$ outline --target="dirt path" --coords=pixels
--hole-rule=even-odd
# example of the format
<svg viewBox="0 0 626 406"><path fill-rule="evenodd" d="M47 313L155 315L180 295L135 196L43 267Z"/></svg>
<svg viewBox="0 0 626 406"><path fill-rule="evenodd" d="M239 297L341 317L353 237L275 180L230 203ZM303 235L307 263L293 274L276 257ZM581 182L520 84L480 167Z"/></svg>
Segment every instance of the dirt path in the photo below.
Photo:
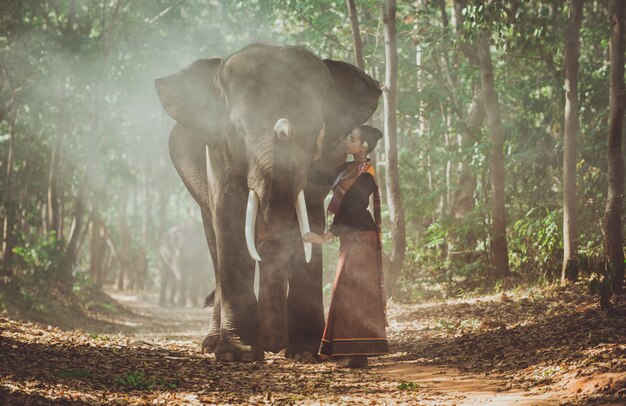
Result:
<svg viewBox="0 0 626 406"><path fill-rule="evenodd" d="M381 384L391 393L361 398L343 394L343 400L354 402L387 399L390 403L419 402L423 404L492 405L549 405L558 403L555 397L545 394L535 394L525 391L513 390L501 380L464 374L457 369L433 366L426 366L410 361L399 361L392 355L378 359L372 359L371 367L366 373L341 370L329 363L323 363L316 366L297 364L285 360L280 356L267 353L267 362L272 364L284 364L290 368L310 373L315 372L315 367L323 366L319 374L341 374L343 378L353 376L352 385L361 389L372 388L374 392L379 392ZM198 346L204 336L210 314L210 309L160 308L142 301L138 297L111 293L113 298L133 309L134 313L145 316L145 324L138 325L135 339L148 342L153 341L157 346L174 342L180 345L189 346L191 351ZM323 403L342 400L331 393L322 394L312 391L303 399L314 399ZM298 399L298 393L294 393L294 400Z"/></svg>
<svg viewBox="0 0 626 406"><path fill-rule="evenodd" d="M210 310L161 308L130 295L113 294L113 298L133 311L112 317L104 331L63 331L55 328L0 318L0 404L48 404L53 403L102 404L356 404L465 405L520 405L587 404L591 399L587 389L572 392L572 386L558 386L569 371L564 360L546 356L545 345L530 349L520 345L520 335L534 331L517 331L534 312L547 318L543 300L528 308L518 306L524 299L489 298L475 302L451 302L405 306L391 305L389 334L393 354L373 360L368 370L348 370L339 368L333 363L305 364L288 360L281 355L267 354L266 361L248 364L216 362L213 356L200 354L199 345L207 327ZM596 336L602 351L596 349L594 360L619 359L609 370L618 372L600 389L591 383L589 392L609 392L602 405L615 398L619 404L619 386L625 369L626 345L619 344L621 329ZM534 380L536 370L555 363L562 366L557 372L541 373L541 380ZM580 322L568 315L565 320L573 320L580 329ZM563 358L573 356L560 350ZM587 320L594 314L584 313ZM617 343L608 344L614 336ZM500 358L500 353L512 356ZM497 312L498 322L492 319Z"/></svg>
<svg viewBox="0 0 626 406"><path fill-rule="evenodd" d="M267 354L268 364L280 364L309 373L315 372L315 367L324 366L320 371L320 375L339 374L344 378L352 376L352 386L362 389L370 388L379 393L381 384L391 393L377 395L371 398L366 395L362 398L348 394L337 397L330 393L308 393L305 399L315 399L324 403L350 399L350 402L361 400L368 404L370 400L386 399L392 402L419 402L425 404L438 404L477 405L481 404L506 405L533 405L556 404L556 400L547 394L540 395L506 388L506 383L500 380L464 374L457 369L420 365L410 361L400 361L395 359L394 354L373 361L370 369L366 373L341 370L328 362L313 366L293 363L273 354ZM204 336L210 313L209 309L158 308L151 304L143 302L135 296L112 294L112 297L133 309L134 313L145 316L145 323L137 326L136 339L163 344L174 341L181 345L189 346L192 352ZM294 400L298 399L298 391L292 395Z"/></svg>

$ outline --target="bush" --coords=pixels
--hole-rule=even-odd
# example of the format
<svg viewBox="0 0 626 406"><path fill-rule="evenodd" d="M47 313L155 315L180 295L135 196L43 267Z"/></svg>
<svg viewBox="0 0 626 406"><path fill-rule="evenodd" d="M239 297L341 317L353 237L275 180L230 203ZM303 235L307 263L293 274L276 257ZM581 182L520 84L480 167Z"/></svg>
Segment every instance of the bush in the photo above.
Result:
<svg viewBox="0 0 626 406"><path fill-rule="evenodd" d="M544 207L531 209L524 217L514 223L512 234L509 238L510 262L513 267L528 278L537 280L542 279L553 280L560 277L563 247L562 240L562 212L558 210L551 210Z"/></svg>

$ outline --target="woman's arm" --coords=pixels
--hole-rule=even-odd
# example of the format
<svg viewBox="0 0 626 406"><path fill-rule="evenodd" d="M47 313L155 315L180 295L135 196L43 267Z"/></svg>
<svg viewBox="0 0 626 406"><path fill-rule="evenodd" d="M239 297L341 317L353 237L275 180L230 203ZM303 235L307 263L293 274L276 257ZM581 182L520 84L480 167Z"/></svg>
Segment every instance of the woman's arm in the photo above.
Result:
<svg viewBox="0 0 626 406"><path fill-rule="evenodd" d="M330 231L326 231L321 237L320 235L312 232L308 233L303 236L303 241L306 242L317 244L324 244L332 239L334 236Z"/></svg>

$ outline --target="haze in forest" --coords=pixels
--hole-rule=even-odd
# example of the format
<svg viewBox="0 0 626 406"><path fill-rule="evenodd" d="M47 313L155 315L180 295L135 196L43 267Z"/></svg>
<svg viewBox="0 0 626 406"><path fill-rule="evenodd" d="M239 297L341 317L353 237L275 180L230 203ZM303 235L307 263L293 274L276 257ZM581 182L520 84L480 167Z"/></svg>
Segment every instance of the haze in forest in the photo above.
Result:
<svg viewBox="0 0 626 406"><path fill-rule="evenodd" d="M385 90L372 124L387 133L374 158L383 197L383 237L391 295L399 300L417 300L497 287L557 283L569 275L588 280L593 291L619 290L606 262L619 263L620 236L607 246L606 235L618 235L621 206L608 197L619 196L619 179L609 188L609 168L622 151L613 144L609 161L607 139L620 124L610 120L611 61L610 1L583 2L580 19L567 2L524 2L420 1L397 4L395 32L388 31L382 2L359 2L351 13L344 1L164 1L137 2L120 0L95 3L81 1L5 2L0 17L0 167L2 174L3 261L6 275L28 275L36 280L40 268L68 276L86 275L98 285L136 289L157 296L160 268L159 245L168 229L201 219L198 208L177 175L168 155L167 139L174 122L162 109L154 88L154 79L177 72L198 58L226 57L252 43L299 44L323 59L330 58L361 65ZM334 248L326 247L324 290L331 292ZM578 96L575 107L567 96L566 79ZM384 43L397 45L396 68ZM575 76L569 55L575 55L578 63ZM390 114L385 114L384 103L395 103Z"/></svg>

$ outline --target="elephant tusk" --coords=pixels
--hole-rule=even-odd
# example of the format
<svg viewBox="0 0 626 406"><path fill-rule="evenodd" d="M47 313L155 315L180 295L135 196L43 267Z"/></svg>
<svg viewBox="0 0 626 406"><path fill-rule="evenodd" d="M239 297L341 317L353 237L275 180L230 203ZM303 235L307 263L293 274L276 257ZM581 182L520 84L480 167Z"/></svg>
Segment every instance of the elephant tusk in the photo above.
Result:
<svg viewBox="0 0 626 406"><path fill-rule="evenodd" d="M302 237L303 236L310 232L310 229L305 199L303 191L300 191L297 197L296 204L296 212L301 233ZM309 263L311 259L312 253L312 244L304 242L303 245L304 245L305 257L306 262Z"/></svg>
<svg viewBox="0 0 626 406"><path fill-rule="evenodd" d="M248 251L251 257L256 261L262 261L256 249L255 242L255 232L256 218L259 205L259 198L254 190L249 190L249 193L247 203L245 225L245 237Z"/></svg>
<svg viewBox="0 0 626 406"><path fill-rule="evenodd" d="M287 140L292 139L293 135L293 128L289 120L285 118L280 118L275 124L274 128L274 132L280 140Z"/></svg>

